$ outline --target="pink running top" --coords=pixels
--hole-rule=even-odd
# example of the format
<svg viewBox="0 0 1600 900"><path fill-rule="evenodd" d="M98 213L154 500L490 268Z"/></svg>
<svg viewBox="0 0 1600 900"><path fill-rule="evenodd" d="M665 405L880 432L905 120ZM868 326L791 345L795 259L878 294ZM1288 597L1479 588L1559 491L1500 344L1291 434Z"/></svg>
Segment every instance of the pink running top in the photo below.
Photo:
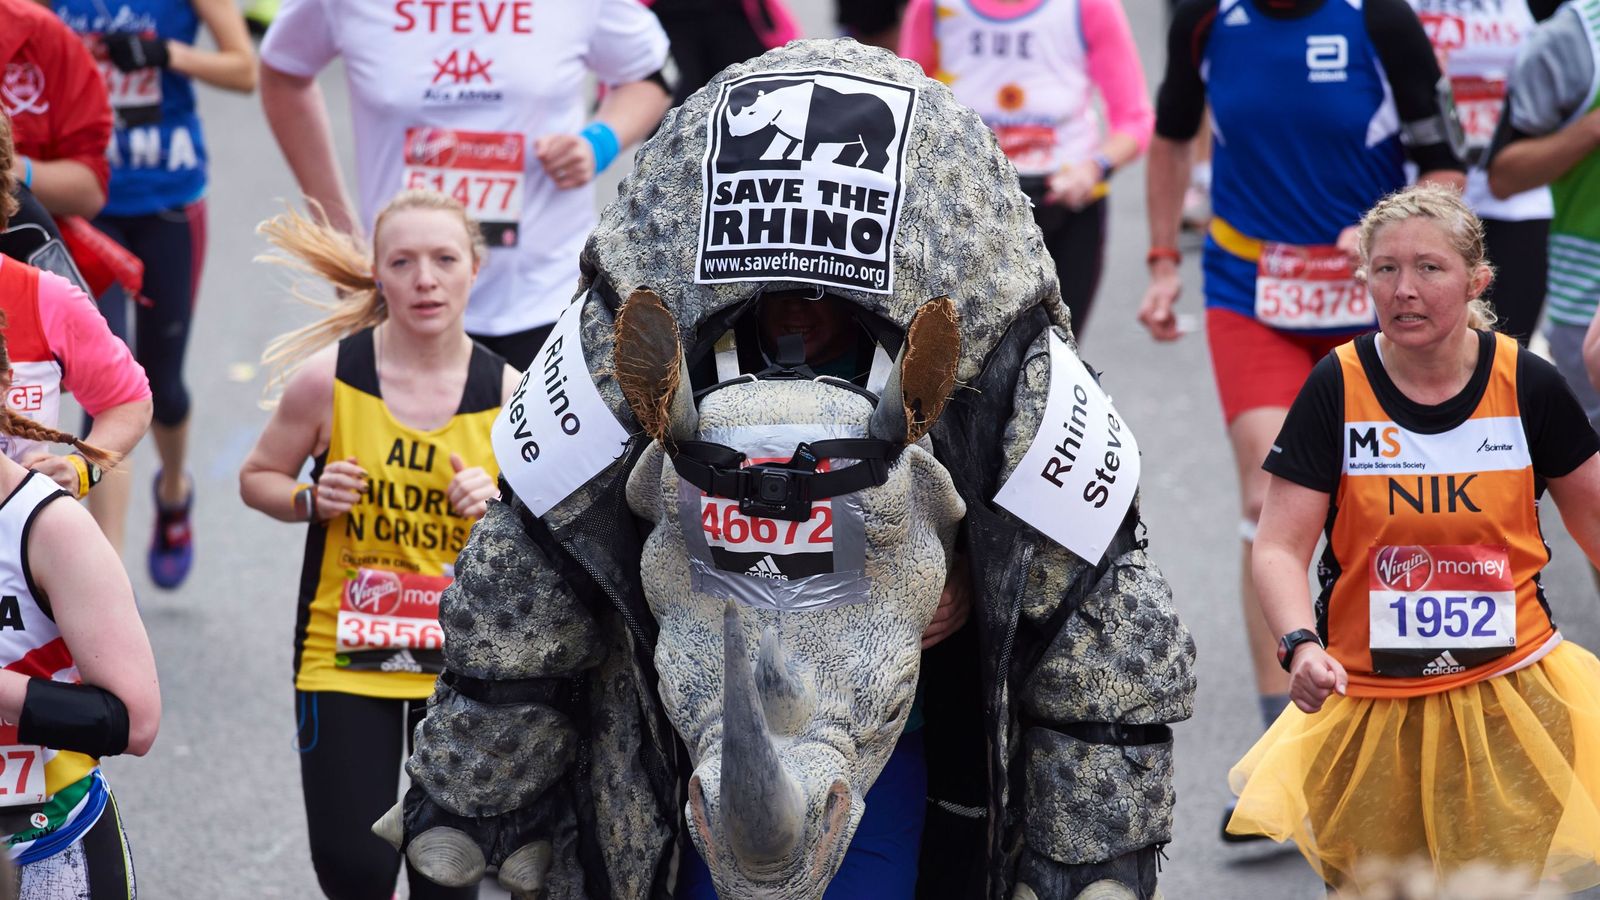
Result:
<svg viewBox="0 0 1600 900"><path fill-rule="evenodd" d="M928 75L949 84L960 100L975 109L998 134L1003 148L1022 174L1043 174L1089 157L1100 147L1101 133L1089 90L1097 89L1104 101L1110 131L1134 138L1143 153L1153 132L1154 116L1136 46L1120 0L910 0L901 33L900 55L919 63Z"/></svg>

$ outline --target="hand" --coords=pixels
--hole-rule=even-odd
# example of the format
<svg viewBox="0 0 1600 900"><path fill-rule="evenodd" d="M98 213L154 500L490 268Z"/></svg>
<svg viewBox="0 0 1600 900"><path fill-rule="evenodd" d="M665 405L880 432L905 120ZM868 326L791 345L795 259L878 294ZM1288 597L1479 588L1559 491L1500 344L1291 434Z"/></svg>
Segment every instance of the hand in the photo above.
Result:
<svg viewBox="0 0 1600 900"><path fill-rule="evenodd" d="M66 457L41 450L32 452L19 461L22 466L45 475L53 481L71 496L75 498L79 497L79 476L76 468Z"/></svg>
<svg viewBox="0 0 1600 900"><path fill-rule="evenodd" d="M1347 693L1348 676L1343 666L1313 641L1297 646L1291 668L1290 697L1298 708L1307 713L1318 712L1329 695L1335 691L1343 695Z"/></svg>
<svg viewBox="0 0 1600 900"><path fill-rule="evenodd" d="M593 149L587 140L577 134L555 134L538 137L534 143L534 151L540 163L558 187L563 190L577 188L591 181L595 174L595 159Z"/></svg>
<svg viewBox="0 0 1600 900"><path fill-rule="evenodd" d="M1183 287L1174 263L1159 259L1151 268L1151 282L1142 300L1137 317L1139 322L1145 326L1155 340L1164 342L1177 340L1183 334L1173 309Z"/></svg>
<svg viewBox="0 0 1600 900"><path fill-rule="evenodd" d="M1100 183L1099 167L1092 162L1081 162L1065 166L1048 176L1045 203L1063 205L1075 211L1084 208L1092 199L1093 192Z"/></svg>
<svg viewBox="0 0 1600 900"><path fill-rule="evenodd" d="M452 453L449 461L455 474L447 489L447 495L453 509L460 515L468 519L477 520L485 514L488 500L498 498L498 490L495 481L480 467L467 467L459 454Z"/></svg>
<svg viewBox="0 0 1600 900"><path fill-rule="evenodd" d="M965 556L958 556L948 576L942 591L939 603L932 620L922 634L921 649L926 650L941 642L964 626L970 616L973 592L969 567Z"/></svg>
<svg viewBox="0 0 1600 900"><path fill-rule="evenodd" d="M355 456L344 460L337 460L327 464L316 484L316 512L318 521L327 521L350 511L367 489L368 474L357 462Z"/></svg>
<svg viewBox="0 0 1600 900"><path fill-rule="evenodd" d="M118 70L125 73L148 68L165 69L170 63L170 54L167 43L164 39L145 37L133 32L106 33L102 39L112 63Z"/></svg>
<svg viewBox="0 0 1600 900"><path fill-rule="evenodd" d="M1347 256L1352 267L1358 266L1360 262L1359 227L1352 225L1342 229L1334 245Z"/></svg>

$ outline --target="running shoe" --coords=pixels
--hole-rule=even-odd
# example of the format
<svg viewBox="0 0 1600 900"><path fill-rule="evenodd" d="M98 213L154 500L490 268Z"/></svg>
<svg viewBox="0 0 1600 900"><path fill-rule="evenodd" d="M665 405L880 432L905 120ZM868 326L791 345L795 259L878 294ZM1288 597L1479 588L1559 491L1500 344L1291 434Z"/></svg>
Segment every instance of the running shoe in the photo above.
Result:
<svg viewBox="0 0 1600 900"><path fill-rule="evenodd" d="M191 515L194 499L194 488L191 476L189 495L179 508L167 508L161 503L158 488L161 476L158 470L153 485L153 492L156 520L148 555L148 566L150 578L158 587L169 590L175 589L186 579L193 562Z"/></svg>
<svg viewBox="0 0 1600 900"><path fill-rule="evenodd" d="M280 6L280 0L255 0L244 9L244 17L248 28L253 37L259 39L263 37L275 18Z"/></svg>
<svg viewBox="0 0 1600 900"><path fill-rule="evenodd" d="M1234 844L1252 843L1260 841L1271 840L1264 834L1242 834L1230 833L1226 828L1235 810L1237 801L1232 799L1225 805L1224 814L1221 821L1220 835L1222 842Z"/></svg>

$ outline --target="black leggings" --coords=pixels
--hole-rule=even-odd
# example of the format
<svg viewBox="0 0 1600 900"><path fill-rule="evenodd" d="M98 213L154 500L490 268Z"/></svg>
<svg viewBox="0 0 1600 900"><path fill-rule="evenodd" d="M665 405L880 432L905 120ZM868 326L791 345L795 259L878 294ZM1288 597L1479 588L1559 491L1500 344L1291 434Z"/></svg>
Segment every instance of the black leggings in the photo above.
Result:
<svg viewBox="0 0 1600 900"><path fill-rule="evenodd" d="M1513 337L1525 346L1538 324L1547 288L1549 219L1517 221L1483 219L1488 259L1496 270L1496 275L1485 295L1499 317L1496 330Z"/></svg>
<svg viewBox="0 0 1600 900"><path fill-rule="evenodd" d="M678 105L726 67L761 54L767 49L754 31L741 2L733 0L710 4L691 0L658 0L652 8L668 37L679 73L673 102Z"/></svg>
<svg viewBox="0 0 1600 900"><path fill-rule="evenodd" d="M22 866L13 872L8 864L6 869L22 900L131 900L137 893L134 869L118 807L114 796L108 792L107 804L98 821L73 845L47 858Z"/></svg>
<svg viewBox="0 0 1600 900"><path fill-rule="evenodd" d="M400 766L411 748L411 739L426 710L426 702L381 699L334 692L296 692L302 781L313 865L321 888L329 900L389 900L393 896L402 855L370 831L373 824L398 800ZM414 900L471 900L479 895L477 887L443 888L407 867L407 877Z"/></svg>
<svg viewBox="0 0 1600 900"><path fill-rule="evenodd" d="M1074 334L1080 341L1083 337L1104 264L1104 244L1108 206L1105 198L1097 200L1077 211L1055 204L1045 204L1040 197L1035 197L1034 217L1042 232L1046 248L1054 261L1063 299L1071 313L1071 323Z"/></svg>
<svg viewBox="0 0 1600 900"><path fill-rule="evenodd" d="M128 343L149 378L154 408L153 421L169 427L180 425L189 417L190 397L183 379L183 367L206 242L206 206L203 200L184 206L142 216L99 216L93 224L134 254L145 264L142 293L146 301L135 304L133 333L130 337L128 308L129 299L120 287L114 287L99 299L100 308L112 331Z"/></svg>

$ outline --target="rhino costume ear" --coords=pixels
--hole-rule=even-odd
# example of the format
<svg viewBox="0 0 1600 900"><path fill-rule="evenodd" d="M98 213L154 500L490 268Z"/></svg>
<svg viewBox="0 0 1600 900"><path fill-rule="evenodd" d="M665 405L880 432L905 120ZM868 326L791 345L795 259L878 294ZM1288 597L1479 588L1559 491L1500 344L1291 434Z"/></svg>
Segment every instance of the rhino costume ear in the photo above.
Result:
<svg viewBox="0 0 1600 900"><path fill-rule="evenodd" d="M895 442L914 443L930 431L942 413L954 385L961 344L956 311L948 297L939 297L924 304L913 317L903 346L869 426L869 433L872 437Z"/></svg>
<svg viewBox="0 0 1600 900"><path fill-rule="evenodd" d="M657 294L647 289L633 291L623 304L616 320L615 363L618 383L637 419L652 438L667 444L692 437L697 427L697 414L694 408L692 390L679 390L688 386L689 378L674 319Z"/></svg>

